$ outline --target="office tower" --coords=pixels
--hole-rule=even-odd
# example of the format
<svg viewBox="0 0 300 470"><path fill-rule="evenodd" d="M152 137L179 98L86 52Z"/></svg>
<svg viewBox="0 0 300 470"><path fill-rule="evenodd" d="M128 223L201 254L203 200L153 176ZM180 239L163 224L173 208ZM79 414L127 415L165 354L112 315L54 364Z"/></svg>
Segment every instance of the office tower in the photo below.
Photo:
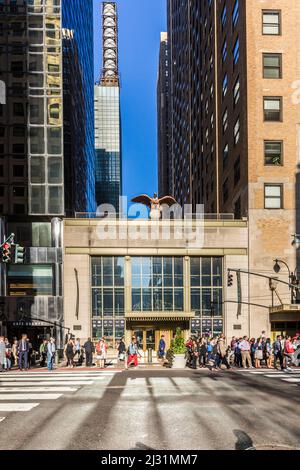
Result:
<svg viewBox="0 0 300 470"><path fill-rule="evenodd" d="M117 7L115 2L103 2L102 7L103 33L103 68L100 82L95 85L95 137L96 159L96 198L97 206L104 204L110 204L114 206L116 213L120 213L119 201L122 191L122 171L121 138L120 97L120 85L118 65L118 26Z"/></svg>
<svg viewBox="0 0 300 470"><path fill-rule="evenodd" d="M2 237L15 232L15 240L26 248L24 265L1 265L1 279L8 279L1 285L1 317L9 335L19 335L23 328L29 329L32 337L56 332L60 342L63 336L62 261L62 237L60 217L73 214L77 211L84 212L94 210L93 193L94 185L93 52L93 0L78 1L58 0L4 0L0 6L0 79L6 84L6 103L0 106L0 208ZM68 148L70 141L76 143L76 148ZM72 40L68 44L66 38L68 34ZM71 92L73 101L67 102ZM71 193L76 195L73 199L68 198ZM74 59L73 51L76 51L76 63ZM73 73L71 82L68 73ZM75 92L76 85L82 88ZM69 167L73 172L68 175ZM84 169L85 175L79 173Z"/></svg>
<svg viewBox="0 0 300 470"><path fill-rule="evenodd" d="M291 246L291 235L299 231L298 196L299 129L300 113L297 82L300 70L296 46L299 41L299 27L300 13L297 1L281 0L251 0L191 1L168 0L168 33L170 64L172 138L171 153L173 164L173 195L181 202L203 203L208 214L234 214L236 220L246 216L249 221L249 264L248 268L273 274L273 258L281 257L292 271L297 263L296 252ZM267 303L266 286L253 277L250 281L250 295L257 297L252 302ZM295 313L288 317L279 312L275 320L282 324L297 319ZM282 298L290 302L290 293L282 291ZM259 313L268 324L267 312L261 309ZM251 307L251 321L255 322L255 307Z"/></svg>
<svg viewBox="0 0 300 470"><path fill-rule="evenodd" d="M161 197L170 194L170 181L171 177L170 172L172 171L171 162L169 159L170 155L169 145L170 143L170 127L169 104L169 73L168 46L167 33L162 32L160 39L159 66L157 89L157 111L158 133L158 174L159 178L158 185L159 196Z"/></svg>
<svg viewBox="0 0 300 470"><path fill-rule="evenodd" d="M62 1L63 52L63 66L64 116L64 135L65 195L65 206L66 214L70 216L76 212L94 212L96 208L95 195L95 154L94 141L95 137L94 130L94 57L93 20L93 0L73 0L70 2Z"/></svg>

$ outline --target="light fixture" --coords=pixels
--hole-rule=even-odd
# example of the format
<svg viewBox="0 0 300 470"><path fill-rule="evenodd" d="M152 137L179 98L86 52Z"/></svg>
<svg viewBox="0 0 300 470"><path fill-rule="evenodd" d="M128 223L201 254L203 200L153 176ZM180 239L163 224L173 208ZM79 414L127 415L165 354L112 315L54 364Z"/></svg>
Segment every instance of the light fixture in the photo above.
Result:
<svg viewBox="0 0 300 470"><path fill-rule="evenodd" d="M295 249L299 249L300 247L300 235L298 234L294 234L293 237L292 245Z"/></svg>
<svg viewBox="0 0 300 470"><path fill-rule="evenodd" d="M278 261L279 260L275 260L276 263L275 264L273 268L274 272L277 274L279 273L281 269L279 264Z"/></svg>

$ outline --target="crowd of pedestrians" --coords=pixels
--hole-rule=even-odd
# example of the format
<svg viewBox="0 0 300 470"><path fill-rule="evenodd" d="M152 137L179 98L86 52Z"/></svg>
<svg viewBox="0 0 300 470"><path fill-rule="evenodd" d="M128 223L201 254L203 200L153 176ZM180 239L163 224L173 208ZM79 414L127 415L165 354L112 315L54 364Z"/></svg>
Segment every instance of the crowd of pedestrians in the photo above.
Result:
<svg viewBox="0 0 300 470"><path fill-rule="evenodd" d="M191 337L186 344L187 350L187 366L193 369L202 368L208 368L211 370L219 370L223 368L230 369L231 367L242 368L254 368L259 369L263 367L271 369L291 370L291 365L293 365L294 353L300 346L300 333L293 337L289 336L283 337L279 335L274 342L265 336L265 332L262 332L261 336L257 338L239 337L233 337L228 345L224 334L213 338L199 337Z"/></svg>
<svg viewBox="0 0 300 470"><path fill-rule="evenodd" d="M32 365L33 348L31 343L26 334L23 334L19 340L15 338L11 344L7 338L0 335L0 372L10 371L14 367L18 368L21 371L28 370ZM53 370L53 365L56 352L55 341L54 337L48 340L44 340L40 347L40 366L43 367L47 366L49 370Z"/></svg>

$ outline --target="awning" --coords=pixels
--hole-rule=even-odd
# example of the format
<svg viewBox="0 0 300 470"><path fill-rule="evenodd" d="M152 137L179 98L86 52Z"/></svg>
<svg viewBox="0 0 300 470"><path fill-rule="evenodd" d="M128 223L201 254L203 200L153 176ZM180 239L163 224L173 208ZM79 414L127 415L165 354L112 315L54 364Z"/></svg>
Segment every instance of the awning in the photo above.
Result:
<svg viewBox="0 0 300 470"><path fill-rule="evenodd" d="M292 321L300 321L300 304L284 304L279 306L271 307L269 308L271 322L272 321L277 321L281 322L288 321L294 322Z"/></svg>
<svg viewBox="0 0 300 470"><path fill-rule="evenodd" d="M155 322L172 321L188 321L193 318L195 318L195 312L130 312L125 314L126 320L131 321L151 321Z"/></svg>

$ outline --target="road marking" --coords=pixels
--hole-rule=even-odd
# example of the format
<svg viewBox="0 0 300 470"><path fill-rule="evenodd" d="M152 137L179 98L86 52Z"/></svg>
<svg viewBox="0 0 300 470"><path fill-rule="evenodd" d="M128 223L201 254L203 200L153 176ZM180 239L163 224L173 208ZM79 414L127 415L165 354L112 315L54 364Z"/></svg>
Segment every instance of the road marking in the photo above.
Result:
<svg viewBox="0 0 300 470"><path fill-rule="evenodd" d="M8 373L0 377L10 377L14 378L27 377L66 377L64 378L75 377L83 378L88 377L103 377L112 376L116 374L110 373L89 373L91 374L85 373L70 373L66 374L62 373L47 373L42 372L30 373L23 372L25 373L20 373L16 374Z"/></svg>
<svg viewBox="0 0 300 470"><path fill-rule="evenodd" d="M4 421L5 419L5 417L0 417L0 422Z"/></svg>
<svg viewBox="0 0 300 470"><path fill-rule="evenodd" d="M45 394L26 393L22 393L18 394L12 393L13 394L5 395L0 397L0 402L3 401L24 400L56 400L62 396L64 395L56 393L52 394L49 393Z"/></svg>
<svg viewBox="0 0 300 470"><path fill-rule="evenodd" d="M11 392L15 391L16 392L23 392L21 391L30 392L74 392L78 390L78 387L56 387L58 386L50 387L46 387L48 386L42 387L36 387L34 386L32 387L25 385L22 384L22 390L16 390L16 386L6 387L0 387L0 396L1 398L1 393Z"/></svg>
<svg viewBox="0 0 300 470"><path fill-rule="evenodd" d="M37 385L36 381L34 382L30 381L30 378L28 382L27 381L19 382L7 381L0 383L0 390L2 387L9 387L13 385L14 387L19 386L17 387L34 386L38 385L40 386L44 386L55 385L59 386L63 383L61 381L57 381L55 380L49 384L49 381L45 381L41 380ZM67 384L70 385L90 385L94 384L94 381L77 381L73 380L75 381L68 381Z"/></svg>
<svg viewBox="0 0 300 470"><path fill-rule="evenodd" d="M22 411L27 412L40 405L38 404L40 403L0 403L0 412L13 412Z"/></svg>
<svg viewBox="0 0 300 470"><path fill-rule="evenodd" d="M285 377L287 378L282 378L282 380L287 382L294 383L300 383L300 378L295 378Z"/></svg>
<svg viewBox="0 0 300 470"><path fill-rule="evenodd" d="M12 382L16 381L20 382L33 381L37 382L44 381L52 382L54 380L56 381L69 383L75 379L79 383L88 380L88 378L82 377L84 378L76 377L57 377L59 376L53 377L43 377L39 378L35 376L36 377L11 377L5 376L7 377L1 377L0 379L0 383L5 382ZM97 376L90 379L93 380L98 380ZM103 378L98 378L101 379Z"/></svg>

